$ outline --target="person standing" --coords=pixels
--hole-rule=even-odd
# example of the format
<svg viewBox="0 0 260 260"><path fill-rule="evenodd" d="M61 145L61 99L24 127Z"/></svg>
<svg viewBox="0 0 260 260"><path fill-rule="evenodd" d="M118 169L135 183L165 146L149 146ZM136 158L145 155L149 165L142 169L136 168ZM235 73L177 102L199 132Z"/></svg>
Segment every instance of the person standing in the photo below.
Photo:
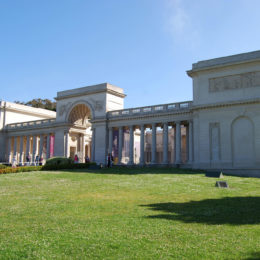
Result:
<svg viewBox="0 0 260 260"><path fill-rule="evenodd" d="M30 156L30 154L28 153L26 157L26 165L29 166L30 164L30 159L31 161Z"/></svg>
<svg viewBox="0 0 260 260"><path fill-rule="evenodd" d="M17 165L16 160L16 156L14 156L13 155L12 166L14 169Z"/></svg>
<svg viewBox="0 0 260 260"><path fill-rule="evenodd" d="M108 153L107 160L107 167L110 168L111 166L111 157L110 153Z"/></svg>
<svg viewBox="0 0 260 260"><path fill-rule="evenodd" d="M35 161L35 165L38 166L39 164L39 155L37 155Z"/></svg>
<svg viewBox="0 0 260 260"><path fill-rule="evenodd" d="M75 154L74 159L74 163L78 163L79 162L79 158L78 158L77 154Z"/></svg>

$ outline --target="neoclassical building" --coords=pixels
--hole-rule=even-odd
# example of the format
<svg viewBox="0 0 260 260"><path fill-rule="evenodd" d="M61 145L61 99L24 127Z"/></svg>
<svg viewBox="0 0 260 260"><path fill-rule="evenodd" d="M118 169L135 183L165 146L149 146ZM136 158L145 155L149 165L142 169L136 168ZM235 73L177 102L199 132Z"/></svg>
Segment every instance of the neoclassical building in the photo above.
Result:
<svg viewBox="0 0 260 260"><path fill-rule="evenodd" d="M30 154L33 162L37 155L46 159L53 156L60 156L73 157L76 153L82 162L87 155L93 161L104 164L108 153L113 154L115 163L125 165L164 165L200 169L222 170L226 172L254 176L260 176L260 50L231 56L196 62L187 73L193 80L193 100L182 102L124 109L124 101L125 95L123 89L107 83L64 91L57 93L57 112L25 106L4 101L0 101L0 162L10 162L14 158L22 164L25 160L26 155Z"/></svg>

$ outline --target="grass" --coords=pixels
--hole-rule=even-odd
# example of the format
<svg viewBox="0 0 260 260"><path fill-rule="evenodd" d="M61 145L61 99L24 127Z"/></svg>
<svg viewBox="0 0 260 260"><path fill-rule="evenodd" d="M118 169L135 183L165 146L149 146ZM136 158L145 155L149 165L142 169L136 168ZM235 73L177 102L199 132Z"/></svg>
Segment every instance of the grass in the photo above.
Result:
<svg viewBox="0 0 260 260"><path fill-rule="evenodd" d="M0 259L260 259L260 179L225 176L224 180L228 181L230 188L225 190L214 187L217 178L206 178L204 174L174 169L156 169L152 168L138 169L101 169L96 172L70 171L18 173L0 176Z"/></svg>

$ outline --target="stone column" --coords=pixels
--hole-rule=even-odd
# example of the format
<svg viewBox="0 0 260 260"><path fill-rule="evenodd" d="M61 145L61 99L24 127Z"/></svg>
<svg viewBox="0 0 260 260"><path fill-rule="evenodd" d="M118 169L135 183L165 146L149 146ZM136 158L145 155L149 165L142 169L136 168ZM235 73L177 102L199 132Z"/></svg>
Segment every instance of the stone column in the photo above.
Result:
<svg viewBox="0 0 260 260"><path fill-rule="evenodd" d="M180 164L181 162L181 126L180 122L176 122L176 131L175 131L176 133L175 138L176 150L175 157L176 155L175 160L175 164Z"/></svg>
<svg viewBox="0 0 260 260"><path fill-rule="evenodd" d="M130 132L129 130L130 134L129 147L129 164L132 165L134 163L133 158L134 141L134 128L135 127L131 126L129 128Z"/></svg>
<svg viewBox="0 0 260 260"><path fill-rule="evenodd" d="M92 128L92 134L91 149L91 161L94 162L95 160L95 128Z"/></svg>
<svg viewBox="0 0 260 260"><path fill-rule="evenodd" d="M189 150L188 158L188 162L191 164L193 161L193 122L191 121L189 121L189 129L188 127L189 133L188 132L189 140L189 145L188 152Z"/></svg>
<svg viewBox="0 0 260 260"><path fill-rule="evenodd" d="M82 163L86 162L85 161L85 137L83 133L81 136L81 144L82 158Z"/></svg>
<svg viewBox="0 0 260 260"><path fill-rule="evenodd" d="M23 151L23 145L24 141L23 138L24 140L23 136L20 136L20 149L19 164L22 165L23 165L23 154L24 156Z"/></svg>
<svg viewBox="0 0 260 260"><path fill-rule="evenodd" d="M11 154L12 150L12 137L9 137L8 140L8 163L11 163L12 161L12 152Z"/></svg>
<svg viewBox="0 0 260 260"><path fill-rule="evenodd" d="M152 164L156 164L156 125L154 122L152 125Z"/></svg>
<svg viewBox="0 0 260 260"><path fill-rule="evenodd" d="M123 127L119 127L119 142L118 157L118 163L121 164L122 162L122 154L123 138Z"/></svg>
<svg viewBox="0 0 260 260"><path fill-rule="evenodd" d="M35 165L36 154L37 150L37 143L38 139L36 135L34 135L33 138L33 149L32 160L32 164Z"/></svg>
<svg viewBox="0 0 260 260"><path fill-rule="evenodd" d="M144 136L145 130L144 125L141 125L141 129L140 144L140 164L143 165L144 165Z"/></svg>
<svg viewBox="0 0 260 260"><path fill-rule="evenodd" d="M46 161L49 157L50 159L50 134L47 135L46 151Z"/></svg>
<svg viewBox="0 0 260 260"><path fill-rule="evenodd" d="M43 139L44 141L43 136L41 133L40 137L40 141L39 154L39 159L42 158L43 150Z"/></svg>
<svg viewBox="0 0 260 260"><path fill-rule="evenodd" d="M163 164L168 164L168 123L164 123L163 126Z"/></svg>
<svg viewBox="0 0 260 260"><path fill-rule="evenodd" d="M13 158L14 156L17 160L17 138L19 138L15 136L14 139L14 143L13 154Z"/></svg>
<svg viewBox="0 0 260 260"><path fill-rule="evenodd" d="M26 139L26 155L27 157L30 152L30 136L27 136Z"/></svg>
<svg viewBox="0 0 260 260"><path fill-rule="evenodd" d="M108 153L112 154L112 150L113 140L113 128L111 127L109 127L109 140L108 141L109 145L108 149Z"/></svg>
<svg viewBox="0 0 260 260"><path fill-rule="evenodd" d="M64 151L64 155L67 159L69 156L69 143L68 145L69 139L69 132L65 132L65 142L64 146L65 145Z"/></svg>

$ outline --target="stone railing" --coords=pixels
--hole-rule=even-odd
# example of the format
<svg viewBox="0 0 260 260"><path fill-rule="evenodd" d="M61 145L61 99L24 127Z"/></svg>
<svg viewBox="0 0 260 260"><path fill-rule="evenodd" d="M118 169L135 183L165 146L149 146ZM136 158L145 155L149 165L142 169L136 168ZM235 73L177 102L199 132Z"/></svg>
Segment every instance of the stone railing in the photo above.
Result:
<svg viewBox="0 0 260 260"><path fill-rule="evenodd" d="M158 105L151 106L132 108L112 111L108 112L108 118L112 118L130 116L134 116L151 114L160 113L179 111L187 109L190 109L192 105L192 101L189 101L185 102L173 103Z"/></svg>
<svg viewBox="0 0 260 260"><path fill-rule="evenodd" d="M6 125L6 129L9 130L13 130L27 128L39 127L46 126L53 124L56 120L57 119L42 119L44 120L39 120L24 122L15 123Z"/></svg>

